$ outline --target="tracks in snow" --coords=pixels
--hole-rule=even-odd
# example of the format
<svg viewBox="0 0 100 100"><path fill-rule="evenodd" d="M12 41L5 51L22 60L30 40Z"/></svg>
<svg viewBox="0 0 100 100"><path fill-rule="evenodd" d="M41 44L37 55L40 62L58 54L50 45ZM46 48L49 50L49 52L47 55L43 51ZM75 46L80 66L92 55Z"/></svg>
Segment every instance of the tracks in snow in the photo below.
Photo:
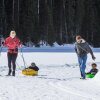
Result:
<svg viewBox="0 0 100 100"><path fill-rule="evenodd" d="M82 92L70 87L64 86L60 83L58 82L54 83L50 82L48 84L53 87L67 93L72 95L80 97L86 100L98 100L96 99L94 98L96 97L93 97L90 95L83 92Z"/></svg>

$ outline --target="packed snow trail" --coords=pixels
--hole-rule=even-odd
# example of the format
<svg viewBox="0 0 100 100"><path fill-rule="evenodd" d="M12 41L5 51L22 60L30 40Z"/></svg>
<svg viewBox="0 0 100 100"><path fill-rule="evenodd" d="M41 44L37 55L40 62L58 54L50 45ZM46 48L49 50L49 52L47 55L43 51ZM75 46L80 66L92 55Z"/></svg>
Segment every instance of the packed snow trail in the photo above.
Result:
<svg viewBox="0 0 100 100"><path fill-rule="evenodd" d="M17 70L16 77L12 77L12 76L9 77L5 76L7 71L7 67L2 66L1 68L2 72L2 76L0 76L0 100L80 100L98 100L98 99L100 96L100 87L99 85L95 85L95 82L92 80L80 80L79 77L79 69L77 65L76 67L70 66L71 67L66 66L62 67L63 66L56 67L58 66L50 66L52 67L42 66L40 69L39 76L32 77L24 76L21 74L21 70ZM77 70L77 74L76 72ZM59 74L60 73L62 74Z"/></svg>
<svg viewBox="0 0 100 100"><path fill-rule="evenodd" d="M5 76L7 73L8 72L7 61L6 53L1 53L0 62L0 86L0 100L99 100L100 98L100 74L93 78L95 79L80 80L80 74L78 65L77 61L77 57L75 53L24 53L24 57L27 65L29 65L32 63L30 62L35 62L40 69L39 71L39 75L34 77L23 76L21 73L21 70L25 67L22 67L24 64L20 54L18 55L17 64L16 76L14 77L10 76L10 77ZM97 63L99 71L100 69L100 53L95 53L96 58L97 58L95 62ZM90 66L93 61L92 60L90 54L87 63L87 67L86 71L88 71L92 68Z"/></svg>

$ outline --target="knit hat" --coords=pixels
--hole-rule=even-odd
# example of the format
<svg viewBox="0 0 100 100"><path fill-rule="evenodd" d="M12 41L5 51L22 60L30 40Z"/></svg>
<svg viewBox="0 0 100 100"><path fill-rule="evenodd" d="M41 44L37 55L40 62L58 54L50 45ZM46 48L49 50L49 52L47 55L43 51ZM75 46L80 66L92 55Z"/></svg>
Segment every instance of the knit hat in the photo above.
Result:
<svg viewBox="0 0 100 100"><path fill-rule="evenodd" d="M31 63L31 66L34 67L37 65L35 63Z"/></svg>
<svg viewBox="0 0 100 100"><path fill-rule="evenodd" d="M81 43L82 39L81 41L82 37L79 35L76 36L76 41L77 43Z"/></svg>
<svg viewBox="0 0 100 100"><path fill-rule="evenodd" d="M15 31L11 31L10 33L10 37L13 38L15 38L16 34L16 32Z"/></svg>
<svg viewBox="0 0 100 100"><path fill-rule="evenodd" d="M77 35L76 38L76 40L82 39L83 38L79 35Z"/></svg>

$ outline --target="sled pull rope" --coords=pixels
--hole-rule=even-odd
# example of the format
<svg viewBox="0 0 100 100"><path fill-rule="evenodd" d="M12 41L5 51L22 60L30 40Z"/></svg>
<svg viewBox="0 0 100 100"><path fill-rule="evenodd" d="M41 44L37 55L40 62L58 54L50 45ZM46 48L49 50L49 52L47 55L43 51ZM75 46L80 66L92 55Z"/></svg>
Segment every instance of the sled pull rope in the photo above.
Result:
<svg viewBox="0 0 100 100"><path fill-rule="evenodd" d="M19 68L19 65L16 60L16 64L18 67L18 69L22 70L20 66Z"/></svg>
<svg viewBox="0 0 100 100"><path fill-rule="evenodd" d="M27 65L24 58L22 48L21 49L21 53L20 54L23 60L23 62L25 67L25 69Z"/></svg>

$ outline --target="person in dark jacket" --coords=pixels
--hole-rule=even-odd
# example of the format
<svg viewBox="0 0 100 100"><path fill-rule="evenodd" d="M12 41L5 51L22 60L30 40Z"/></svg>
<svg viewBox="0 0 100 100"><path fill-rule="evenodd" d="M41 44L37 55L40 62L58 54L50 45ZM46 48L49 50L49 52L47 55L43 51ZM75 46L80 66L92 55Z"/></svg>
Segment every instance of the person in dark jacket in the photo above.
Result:
<svg viewBox="0 0 100 100"><path fill-rule="evenodd" d="M36 65L35 63L31 63L31 67L30 65L27 69L32 69L36 71L40 70L39 69Z"/></svg>
<svg viewBox="0 0 100 100"><path fill-rule="evenodd" d="M36 65L35 63L31 63L31 66L28 67L22 70L22 74L28 76L37 76L38 75L38 71L39 69Z"/></svg>
<svg viewBox="0 0 100 100"><path fill-rule="evenodd" d="M92 64L92 69L87 73L85 74L89 74L96 75L98 71L97 66L97 64L95 63Z"/></svg>
<svg viewBox="0 0 100 100"><path fill-rule="evenodd" d="M86 78L85 74L86 64L87 58L87 54L90 53L92 57L93 60L95 60L95 57L92 51L92 50L87 42L79 35L77 37L76 35L75 49L76 53L78 57L78 60L81 74L81 78L79 79L85 79Z"/></svg>
<svg viewBox="0 0 100 100"><path fill-rule="evenodd" d="M8 76L10 76L11 75L11 71L12 72L12 76L15 76L16 64L17 63L15 63L17 58L18 52L18 47L21 47L21 42L20 41L16 36L16 32L15 31L11 31L10 34L10 36L6 38L4 42L4 46L8 48L8 54L7 52L8 60L8 65L9 69L7 77ZM13 65L13 68L11 68L11 65ZM12 69L13 69L14 70L12 70Z"/></svg>

